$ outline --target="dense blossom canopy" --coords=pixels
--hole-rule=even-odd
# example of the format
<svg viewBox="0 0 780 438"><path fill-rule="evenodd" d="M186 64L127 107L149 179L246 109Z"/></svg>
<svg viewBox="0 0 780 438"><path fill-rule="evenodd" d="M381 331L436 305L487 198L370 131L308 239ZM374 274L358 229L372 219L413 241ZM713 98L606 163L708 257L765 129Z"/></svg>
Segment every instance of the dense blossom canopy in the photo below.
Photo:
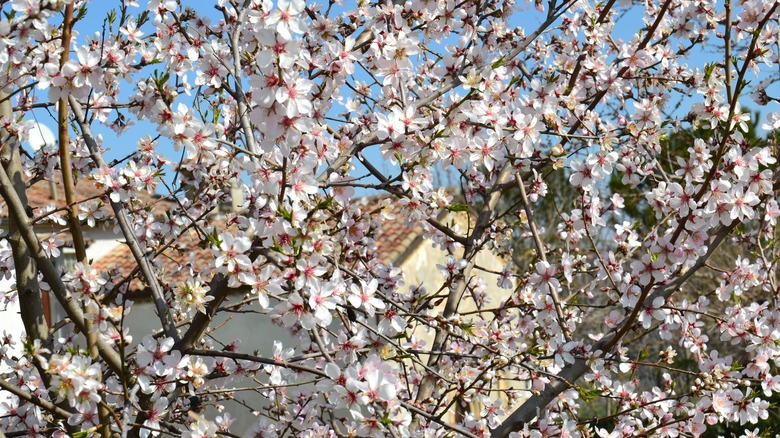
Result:
<svg viewBox="0 0 780 438"><path fill-rule="evenodd" d="M39 436L250 436L543 437L696 436L727 423L739 425L752 437L780 388L780 277L778 273L778 111L778 0L543 0L446 0L308 3L302 0L116 1L109 15L96 18L85 0L3 0L0 30L2 247L0 270L13 286L0 295L7 304L18 300L25 333L7 333L2 340L0 430ZM417 227L442 255L440 284L407 284L402 270L376 256L376 231L391 220ZM221 311L286 328L271 356L215 341L207 334ZM135 260L132 273L97 265L86 256L84 229L107 225ZM160 324L132 340L127 323L138 287L149 292ZM67 207L28 208L27 193L35 183L63 183ZM58 123L58 142L33 149L24 142L48 110ZM225 411L222 402L239 386L255 390L256 403ZM65 320L46 321L42 293L64 311ZM230 429L232 419L254 410L254 426L247 432ZM54 263L67 246L74 247L77 264ZM493 253L503 266L483 266L476 260L479 253ZM95 187L98 195L79 198L75 184ZM171 267L171 251L192 256ZM382 195L375 204L354 202L366 195ZM756 123L748 109L769 109ZM237 211L219 214L221 204L233 202Z"/></svg>

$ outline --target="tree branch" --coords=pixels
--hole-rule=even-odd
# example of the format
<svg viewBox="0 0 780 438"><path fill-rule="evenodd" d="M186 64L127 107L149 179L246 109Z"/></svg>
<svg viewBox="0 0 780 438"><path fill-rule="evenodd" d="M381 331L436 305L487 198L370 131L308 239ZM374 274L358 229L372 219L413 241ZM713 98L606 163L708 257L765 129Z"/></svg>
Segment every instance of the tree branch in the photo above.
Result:
<svg viewBox="0 0 780 438"><path fill-rule="evenodd" d="M179 337L171 314L166 303L161 285L152 268L151 264L144 253L130 223L129 215L122 204L111 200L110 204L127 244L140 268L143 275L152 292L154 302L158 316L167 335L177 341ZM108 167L93 136L89 125L78 101L71 95L69 100L76 122L82 131L85 142L96 165L101 168Z"/></svg>
<svg viewBox="0 0 780 438"><path fill-rule="evenodd" d="M0 194L6 202L11 218L16 221L19 226L19 231L39 269L68 316L80 331L87 334L87 327L84 315L80 306L68 291L62 279L61 274L44 252L32 227L27 219L24 205L14 190L11 182L4 168L0 167ZM99 353L110 369L119 375L122 375L122 364L118 354L98 336L96 342Z"/></svg>
<svg viewBox="0 0 780 438"><path fill-rule="evenodd" d="M0 379L0 389L7 391L26 401L35 405L51 413L64 420L67 420L72 414L48 401L40 398L29 393L16 386L9 383L5 379Z"/></svg>

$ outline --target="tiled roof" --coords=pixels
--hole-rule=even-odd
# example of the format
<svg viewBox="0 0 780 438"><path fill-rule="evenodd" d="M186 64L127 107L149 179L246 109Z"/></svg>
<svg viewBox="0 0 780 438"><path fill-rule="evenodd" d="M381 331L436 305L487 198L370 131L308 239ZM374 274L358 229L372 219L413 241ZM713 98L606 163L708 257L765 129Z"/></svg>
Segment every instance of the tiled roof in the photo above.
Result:
<svg viewBox="0 0 780 438"><path fill-rule="evenodd" d="M375 239L377 247L376 252L380 261L384 263L399 264L403 261L399 259L422 233L422 228L418 225L410 225L404 212L401 204L396 198L387 196L361 198L355 201L361 204L361 211L370 212L385 204L383 212L394 216L394 218L382 220L380 215L381 229Z"/></svg>
<svg viewBox="0 0 780 438"><path fill-rule="evenodd" d="M380 224L380 229L375 232L374 237L376 246L375 251L380 261L384 263L401 264L405 256L421 242L422 227L410 224L402 205L397 199L391 196L384 195L358 198L353 201L363 214L372 212L383 206L385 215L375 215ZM190 271L187 267L192 256L194 266L207 266L213 261L214 257L210 249L199 248L199 240L194 230L188 230L175 244L156 257L168 275L168 279L174 282L183 281L191 277ZM66 206L62 180L55 177L55 184L48 181L40 181L34 184L26 191L29 206L33 209L33 214L39 214L38 209L46 207L53 202L57 208ZM107 255L93 262L93 266L100 270L118 269L122 276L129 275L137 265L129 248L124 244L120 244ZM109 199L106 191L99 188L93 181L82 178L76 182L76 202L80 203L88 200L101 198L107 205ZM143 205L151 205L157 215L173 207L173 201L145 194L141 199ZM136 291L144 288L140 281L135 279L130 288ZM109 206L105 205L103 210L107 217L113 216ZM6 215L8 210L4 207L1 214ZM0 205L4 204L0 198Z"/></svg>
<svg viewBox="0 0 780 438"><path fill-rule="evenodd" d="M29 188L26 192L29 204L33 209L44 207L53 202L57 208L62 207L66 205L64 190L62 180L58 179L52 188L50 181L40 181ZM98 198L106 194L104 191L97 188L92 181L85 181L80 178L76 186L76 201L82 202L88 199Z"/></svg>
<svg viewBox="0 0 780 438"><path fill-rule="evenodd" d="M404 256L415 246L419 243L422 230L421 226L411 226L406 219L401 204L397 201L387 197L370 197L355 200L363 213L371 212L384 205L384 212L392 214L395 218L381 220L381 230L375 235L376 247L376 252L381 262L386 263L400 264ZM190 271L187 267L190 257L194 258L193 266L208 266L213 263L214 257L210 249L203 249L199 247L197 237L193 231L189 231L178 241L176 246L168 249L156 259L160 261L168 276L166 280L176 283L185 281L191 277ZM122 276L129 275L137 265L131 252L127 245L122 244L106 256L94 262L92 266L101 271L105 270L118 269ZM131 290L136 292L144 288L140 280L135 280L131 285Z"/></svg>
<svg viewBox="0 0 780 438"><path fill-rule="evenodd" d="M34 215L38 215L38 209L44 208L53 203L56 208L66 207L66 202L63 183L57 174L52 180L38 181L26 190L28 204ZM100 199L105 203L101 210L108 216L114 216L110 209L107 191L99 188L93 181L85 178L78 178L75 187L75 202L79 203ZM140 192L137 199L145 206L151 206L156 215L172 208L172 202L144 192ZM4 201L0 197L0 217L6 217L8 213Z"/></svg>
<svg viewBox="0 0 780 438"><path fill-rule="evenodd" d="M182 282L193 277L190 271L187 267L192 260L192 266L207 266L214 261L214 257L209 249L200 248L194 231L189 230L178 239L176 245L168 248L156 258L161 264L167 275L168 280L175 283ZM107 255L93 262L92 266L99 271L106 271L117 269L123 277L127 276L138 266L128 245L120 244ZM138 274L131 284L130 290L137 293L145 288L141 280L142 276Z"/></svg>
<svg viewBox="0 0 780 438"><path fill-rule="evenodd" d="M39 181L35 183L26 190L28 205L31 209L30 213L36 215L40 213L38 209L44 208L53 203L56 208L66 207L66 203L62 180L56 177L51 181ZM79 180L76 186L76 203L84 202L88 200L100 198L105 192L97 188L92 181L83 180ZM0 197L0 217L7 217L8 213L4 200Z"/></svg>

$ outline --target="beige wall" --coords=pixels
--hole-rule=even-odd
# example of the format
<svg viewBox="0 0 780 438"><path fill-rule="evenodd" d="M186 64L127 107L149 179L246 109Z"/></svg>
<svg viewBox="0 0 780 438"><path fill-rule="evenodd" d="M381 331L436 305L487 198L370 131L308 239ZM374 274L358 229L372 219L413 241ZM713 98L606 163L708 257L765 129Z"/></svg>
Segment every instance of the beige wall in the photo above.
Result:
<svg viewBox="0 0 780 438"><path fill-rule="evenodd" d="M435 248L429 240L425 240L401 262L400 267L403 271L406 289L421 284L425 289L427 294L435 293L444 283L446 279L437 265L445 265L447 260L447 254L439 248ZM472 276L481 277L486 287L486 293L491 301L481 308L485 309L495 308L511 295L512 290L499 288L497 284L499 276L476 268L472 272ZM501 272L505 266L505 262L490 251L481 251L476 258L476 265L495 272ZM420 339L425 340L426 344L424 349L431 349L435 333L431 329L419 326L413 333ZM477 310L475 303L468 290L461 300L458 310L462 312L469 312ZM478 321L483 318L489 321L493 316L491 312L487 312L481 317L477 314L468 315L463 317L463 322ZM471 412L478 417L481 406L474 402L471 407ZM446 421L454 421L455 415L454 408L444 416ZM446 297L433 312L443 313ZM424 364L428 359L427 355L419 355ZM440 293L445 298L450 289L446 289Z"/></svg>

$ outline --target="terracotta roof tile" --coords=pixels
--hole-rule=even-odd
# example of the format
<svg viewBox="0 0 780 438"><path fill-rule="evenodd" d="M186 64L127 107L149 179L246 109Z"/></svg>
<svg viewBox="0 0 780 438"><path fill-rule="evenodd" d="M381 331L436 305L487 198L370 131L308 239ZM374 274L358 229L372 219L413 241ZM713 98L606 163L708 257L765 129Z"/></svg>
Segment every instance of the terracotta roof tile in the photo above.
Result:
<svg viewBox="0 0 780 438"><path fill-rule="evenodd" d="M166 275L166 280L175 283L183 282L192 277L190 269L186 269L191 257L193 266L208 266L213 263L214 257L211 250L200 248L198 241L194 236L194 232L188 232L179 238L176 245L168 248L155 259L161 262ZM121 244L107 255L95 261L92 266L100 271L106 271L117 269L122 277L129 275L138 266L129 247L125 244ZM137 293L146 288L141 281L142 276L138 274L132 282L130 287L131 293Z"/></svg>
<svg viewBox="0 0 780 438"><path fill-rule="evenodd" d="M385 215L377 216L381 227L375 237L376 246L375 251L380 261L384 263L399 263L398 258L407 252L422 233L422 227L410 223L401 203L395 197L384 195L359 198L354 201L363 213L369 213L383 206ZM195 232L190 230L173 246L167 249L155 259L163 265L167 280L174 282L184 281L191 277L190 270L185 268L190 262L190 257L194 257L194 266L209 266L213 261L214 257L210 249L201 249ZM66 206L62 181L54 177L55 183L39 181L27 189L28 204L35 210L46 207L53 202L57 208ZM98 269L108 271L116 268L123 277L129 275L137 265L129 248L125 244L121 244L110 253L93 262L93 266ZM108 202L107 191L100 189L92 180L80 179L76 185L76 201L80 203L88 200L102 198L103 202ZM175 207L172 201L149 195L144 195L141 200L144 205L152 205L156 215ZM131 284L131 290L138 291L144 288L140 280L136 279ZM113 215L108 204L102 208L108 217ZM7 209L3 208L1 215L7 214ZM395 216L388 219L387 215ZM0 205L5 206L0 199Z"/></svg>
<svg viewBox="0 0 780 438"><path fill-rule="evenodd" d="M26 190L28 205L34 210L45 207L52 203L58 208L66 206L65 196L62 181L58 180L53 184L49 181L38 181ZM81 202L99 198L105 194L105 192L97 188L92 181L84 181L80 180L76 186L76 201ZM4 200L0 199L0 205L2 205L2 217L8 215Z"/></svg>
<svg viewBox="0 0 780 438"><path fill-rule="evenodd" d="M53 203L57 209L66 206L64 187L61 179L58 175L50 181L38 181L26 190L28 204L33 210L33 214L38 214L37 209L44 208ZM99 188L93 181L85 178L79 178L75 186L75 203L81 203L96 199L102 199L105 204L102 208L107 217L114 216L110 209L107 191ZM172 208L174 204L172 201L143 192L138 194L138 198L144 206L151 206L155 214L160 214ZM0 217L6 217L8 213L4 202L0 197Z"/></svg>
<svg viewBox="0 0 780 438"><path fill-rule="evenodd" d="M381 225L375 238L376 246L375 250L382 263L397 263L399 257L408 251L422 233L422 228L418 225L411 225L399 200L389 196L374 196L354 200L362 212L367 213L384 206L384 212L395 217L389 218L385 215L378 216ZM167 281L180 282L190 278L190 270L185 268L190 262L190 257L194 257L194 266L208 266L213 262L214 256L210 250L200 248L195 232L190 230L175 245L167 249L155 259L163 265ZM33 185L27 190L28 204L34 209L44 208L53 202L57 208L66 205L62 182L58 181L53 184L48 181L41 181ZM98 269L108 271L116 268L123 277L129 275L137 265L129 248L121 243L111 253L94 261L93 266ZM76 186L76 201L81 202L93 199L102 198L104 202L109 202L106 191L99 189L91 180L81 179ZM174 207L174 202L152 196L143 196L143 205L153 205L154 213L159 214ZM136 279L131 284L131 290L138 291L144 288L140 280ZM107 204L103 209L107 216L113 215ZM5 208L2 214L8 214Z"/></svg>
<svg viewBox="0 0 780 438"><path fill-rule="evenodd" d="M378 196L358 199L354 201L359 203L363 212L370 212L386 204L384 212L394 216L394 218L382 219L380 215L381 228L375 238L376 252L380 261L384 263L398 263L397 259L413 242L415 238L422 234L422 227L410 224L401 204L398 199L390 196Z"/></svg>
<svg viewBox="0 0 780 438"><path fill-rule="evenodd" d="M422 233L422 228L418 226L410 226L404 215L401 204L391 199L384 212L394 215L393 219L381 220L381 230L375 238L377 255L382 263L395 263L400 255L406 252L409 248ZM166 280L175 283L181 282L191 278L190 270L185 268L189 263L190 257L194 253L194 266L208 266L213 263L214 257L210 249L201 249L193 231L181 238L176 247L169 248L156 258L162 263L166 273ZM118 269L122 276L128 276L137 265L128 246L122 244L106 256L94 262L92 266L99 270L106 270ZM385 197L379 198L374 197L355 200L360 204L361 211L365 213L378 208L390 198ZM131 292L139 293L144 287L140 279L135 279L131 284Z"/></svg>

